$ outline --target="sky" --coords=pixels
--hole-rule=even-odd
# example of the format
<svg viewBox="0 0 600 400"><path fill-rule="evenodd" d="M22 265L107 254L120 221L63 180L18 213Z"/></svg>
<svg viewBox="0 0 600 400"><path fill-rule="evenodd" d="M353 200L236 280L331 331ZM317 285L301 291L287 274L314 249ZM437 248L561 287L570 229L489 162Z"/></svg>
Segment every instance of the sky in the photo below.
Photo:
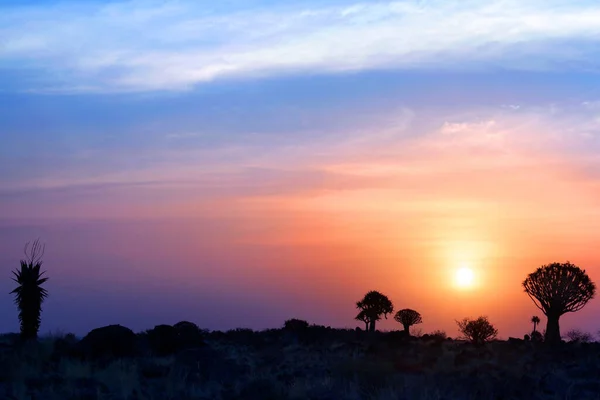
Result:
<svg viewBox="0 0 600 400"><path fill-rule="evenodd" d="M389 296L396 308L412 308L423 314L422 332L444 329L451 336L458 335L455 320L484 314L498 327L500 337L521 336L531 330L531 315L543 316L523 291L521 281L542 264L571 261L585 270L595 282L600 278L600 39L600 5L596 1L530 0L281 1L268 0L228 1L155 0L143 1L3 0L0 4L0 275L0 331L18 331L17 312L11 298L11 271L19 265L25 243L39 237L46 245L44 264L50 278L41 331L85 332L115 322L139 331L159 324L190 320L207 329L274 328L293 317L328 326L355 328L356 303L367 291L377 290ZM592 300L582 311L561 317L562 331L574 328L596 333L600 301ZM471 267L476 280L471 288L460 288L452 281L457 269ZM381 329L401 329L391 318L380 325Z"/></svg>

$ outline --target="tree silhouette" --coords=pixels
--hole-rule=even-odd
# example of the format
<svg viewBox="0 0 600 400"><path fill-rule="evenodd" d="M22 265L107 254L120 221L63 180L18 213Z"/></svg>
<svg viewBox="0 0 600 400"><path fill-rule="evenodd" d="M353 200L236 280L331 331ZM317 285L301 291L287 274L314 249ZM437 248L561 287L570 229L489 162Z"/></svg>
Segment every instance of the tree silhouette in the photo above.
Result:
<svg viewBox="0 0 600 400"><path fill-rule="evenodd" d="M368 316L367 315L365 310L361 310L357 316L354 318L357 320L365 323L365 331L368 331L369 329L369 324L370 320Z"/></svg>
<svg viewBox="0 0 600 400"><path fill-rule="evenodd" d="M494 339L497 335L498 331L488 320L486 316L481 316L476 319L465 318L461 321L456 321L460 331L464 338L472 342L472 343L480 345L487 341Z"/></svg>
<svg viewBox="0 0 600 400"><path fill-rule="evenodd" d="M394 319L398 322L403 325L406 335L410 336L410 327L416 324L422 323L422 318L420 314L416 311L411 309L402 309L395 314Z"/></svg>
<svg viewBox="0 0 600 400"><path fill-rule="evenodd" d="M29 242L24 247L25 259L20 261L20 268L13 271L14 277L12 278L19 286L9 293L15 295L14 301L18 308L19 312L18 316L20 324L20 328L21 338L26 340L31 339L36 339L41 322L42 303L48 295L47 290L40 286L49 279L41 276L46 272L40 272L45 246L40 243L38 238L33 243L30 249Z"/></svg>
<svg viewBox="0 0 600 400"><path fill-rule="evenodd" d="M540 323L540 318L538 316L534 316L531 319L532 324L533 322L533 332L536 332L537 325Z"/></svg>
<svg viewBox="0 0 600 400"><path fill-rule="evenodd" d="M547 317L547 322L545 342L554 343L561 341L559 322L559 317L568 312L575 312L581 310L589 300L595 296L596 287L585 271L567 261L566 263L554 263L542 266L532 273L524 280L523 285L525 291L535 304Z"/></svg>
<svg viewBox="0 0 600 400"><path fill-rule="evenodd" d="M377 291L370 291L361 300L356 303L357 308L361 310L355 319L365 322L370 332L375 331L376 321L380 320L382 315L387 319L387 314L393 313L393 305L389 298Z"/></svg>

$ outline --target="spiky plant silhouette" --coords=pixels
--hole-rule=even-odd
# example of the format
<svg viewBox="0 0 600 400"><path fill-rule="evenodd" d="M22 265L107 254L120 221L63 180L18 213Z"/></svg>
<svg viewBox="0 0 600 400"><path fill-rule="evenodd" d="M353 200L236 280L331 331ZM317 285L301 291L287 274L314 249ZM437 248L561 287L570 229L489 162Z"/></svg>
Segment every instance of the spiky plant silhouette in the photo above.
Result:
<svg viewBox="0 0 600 400"><path fill-rule="evenodd" d="M536 332L537 326L540 322L540 318L538 316L534 316L531 319L532 324L533 322L533 332Z"/></svg>
<svg viewBox="0 0 600 400"><path fill-rule="evenodd" d="M24 247L25 259L20 261L20 268L13 271L14 276L12 279L19 285L9 293L15 295L14 301L19 311L18 317L20 324L20 330L21 338L25 340L36 339L40 328L41 320L42 303L48 295L47 290L41 286L44 283L50 278L43 276L45 271L41 272L42 258L46 247L38 239L33 242L31 248L29 241Z"/></svg>

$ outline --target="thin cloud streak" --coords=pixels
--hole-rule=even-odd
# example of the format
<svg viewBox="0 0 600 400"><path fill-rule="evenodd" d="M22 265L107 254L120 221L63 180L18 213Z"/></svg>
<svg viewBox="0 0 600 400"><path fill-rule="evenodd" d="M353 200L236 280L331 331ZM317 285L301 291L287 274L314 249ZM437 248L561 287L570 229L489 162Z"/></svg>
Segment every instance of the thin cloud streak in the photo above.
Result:
<svg viewBox="0 0 600 400"><path fill-rule="evenodd" d="M240 11L234 10L207 12L205 2L184 1L144 3L135 1L105 4L77 5L73 3L60 3L34 7L0 7L0 59L9 69L24 66L38 72L34 81L25 82L34 91L109 92L169 90L186 90L197 84L228 78L268 77L276 75L302 73L338 73L389 68L426 69L430 68L467 69L492 67L525 70L568 70L574 68L597 70L598 52L593 45L600 37L600 4L571 2L494 0L490 2L472 1L382 2L335 5L271 6ZM568 41L570 46L555 46Z"/></svg>

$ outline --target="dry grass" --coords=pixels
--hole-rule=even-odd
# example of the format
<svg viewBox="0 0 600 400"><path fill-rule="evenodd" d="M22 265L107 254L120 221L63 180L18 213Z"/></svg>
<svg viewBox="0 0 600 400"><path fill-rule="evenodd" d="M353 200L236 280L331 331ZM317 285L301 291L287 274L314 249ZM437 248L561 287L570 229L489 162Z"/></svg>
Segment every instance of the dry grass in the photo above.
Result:
<svg viewBox="0 0 600 400"><path fill-rule="evenodd" d="M0 398L36 400L171 400L203 399L226 400L298 400L302 399L373 400L415 399L419 400L509 398L529 398L535 393L539 399L570 398L598 400L600 391L600 345L573 345L559 354L543 351L528 344L491 343L481 348L450 341L439 344L425 342L393 343L375 340L348 343L342 340L325 340L302 344L295 340L259 344L247 343L237 344L229 340L214 340L209 343L216 357L183 363L176 357L144 357L116 360L106 363L93 363L74 359L53 357L54 344L61 334L43 337L37 344L0 354L0 363L11 366L0 370Z"/></svg>

